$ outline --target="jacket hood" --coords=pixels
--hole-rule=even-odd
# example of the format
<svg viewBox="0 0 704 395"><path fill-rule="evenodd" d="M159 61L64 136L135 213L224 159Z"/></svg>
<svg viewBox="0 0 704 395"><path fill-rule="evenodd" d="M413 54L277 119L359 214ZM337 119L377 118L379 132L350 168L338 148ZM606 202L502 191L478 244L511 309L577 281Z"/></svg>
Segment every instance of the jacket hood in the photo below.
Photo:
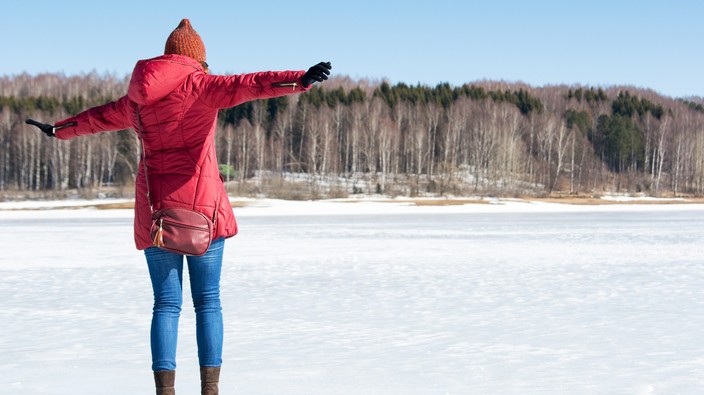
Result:
<svg viewBox="0 0 704 395"><path fill-rule="evenodd" d="M150 105L162 99L178 87L192 74L199 71L203 73L203 68L199 62L186 56L180 55L164 55L155 58L138 61L133 71L129 85L127 96L133 101L140 105Z"/></svg>

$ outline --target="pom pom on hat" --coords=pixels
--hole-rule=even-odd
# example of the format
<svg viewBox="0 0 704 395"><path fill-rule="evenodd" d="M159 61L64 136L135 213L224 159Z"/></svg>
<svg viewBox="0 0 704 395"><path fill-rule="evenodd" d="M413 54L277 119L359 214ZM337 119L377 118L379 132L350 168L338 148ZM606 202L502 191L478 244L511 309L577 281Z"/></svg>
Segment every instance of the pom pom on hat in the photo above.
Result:
<svg viewBox="0 0 704 395"><path fill-rule="evenodd" d="M189 20L187 19L183 19L175 30L171 33L166 42L164 54L175 54L188 56L200 62L205 62L206 58L206 52L205 47L198 33L193 28Z"/></svg>

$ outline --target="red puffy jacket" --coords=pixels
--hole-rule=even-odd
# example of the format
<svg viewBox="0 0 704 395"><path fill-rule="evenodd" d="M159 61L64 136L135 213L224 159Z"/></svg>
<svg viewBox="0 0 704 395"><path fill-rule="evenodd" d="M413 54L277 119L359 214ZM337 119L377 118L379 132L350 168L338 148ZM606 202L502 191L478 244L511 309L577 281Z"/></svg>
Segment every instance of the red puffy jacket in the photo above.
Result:
<svg viewBox="0 0 704 395"><path fill-rule="evenodd" d="M302 71L265 72L227 76L206 75L200 63L188 57L179 55L166 55L139 61L133 71L127 95L113 102L86 110L73 117L57 122L56 127L74 121L77 125L56 131L56 138L67 139L83 135L138 127L137 114L138 108L148 170L149 188L154 211L167 207L182 207L195 209L212 218L217 206L217 219L214 237L231 237L237 233L237 224L219 172L214 141L218 110L235 106L251 100L275 97L307 91L301 84ZM145 249L152 245L149 233L152 222L143 164L140 163L136 183L134 234L137 249Z"/></svg>

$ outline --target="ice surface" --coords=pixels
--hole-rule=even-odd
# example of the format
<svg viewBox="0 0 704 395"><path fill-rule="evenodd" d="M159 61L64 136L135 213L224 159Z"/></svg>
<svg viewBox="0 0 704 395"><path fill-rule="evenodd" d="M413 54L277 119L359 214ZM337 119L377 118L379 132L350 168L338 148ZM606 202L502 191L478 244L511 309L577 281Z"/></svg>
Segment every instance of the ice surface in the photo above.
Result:
<svg viewBox="0 0 704 395"><path fill-rule="evenodd" d="M704 287L703 229L704 209L701 205L581 206L511 204L434 207L364 203L286 203L267 201L237 211L241 234L227 242L222 281L222 295L226 329L221 394L704 394ZM47 210L43 211L0 211L0 326L0 394L152 394L149 348L151 290L143 256L133 248L130 210ZM199 393L194 320L187 295L180 327L177 393Z"/></svg>

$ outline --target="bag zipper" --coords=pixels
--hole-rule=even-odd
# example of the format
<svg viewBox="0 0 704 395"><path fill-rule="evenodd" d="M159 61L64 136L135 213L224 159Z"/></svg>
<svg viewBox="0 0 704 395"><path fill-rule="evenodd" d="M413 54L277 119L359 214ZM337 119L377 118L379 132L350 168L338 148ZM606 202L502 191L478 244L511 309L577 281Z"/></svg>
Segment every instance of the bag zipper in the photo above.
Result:
<svg viewBox="0 0 704 395"><path fill-rule="evenodd" d="M163 219L159 219L159 227L154 237L153 242L153 246L159 247L163 247L164 246L163 239Z"/></svg>
<svg viewBox="0 0 704 395"><path fill-rule="evenodd" d="M201 227L183 223L174 221L165 220L162 218L159 219L160 223L160 229L162 229L162 225L165 223L178 226L192 229L197 230L206 231L210 230L206 227Z"/></svg>

